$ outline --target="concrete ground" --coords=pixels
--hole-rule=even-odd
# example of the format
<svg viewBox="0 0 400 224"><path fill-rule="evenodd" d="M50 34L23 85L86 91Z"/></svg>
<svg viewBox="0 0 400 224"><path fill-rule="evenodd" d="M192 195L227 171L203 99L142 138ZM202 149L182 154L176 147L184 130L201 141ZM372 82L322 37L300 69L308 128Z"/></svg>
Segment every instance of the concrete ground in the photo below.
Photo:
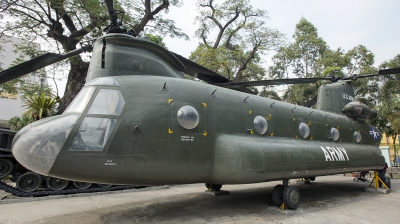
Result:
<svg viewBox="0 0 400 224"><path fill-rule="evenodd" d="M400 219L398 208L400 200L400 179L392 179L392 190L391 194L385 194L364 192L365 187L368 187L368 183L354 182L352 177L339 175L333 176L317 177L316 181L309 185L300 185L295 184L296 180L291 180L290 185L296 185L301 192L301 202L299 208L303 209L302 213L289 216L269 211L267 207L274 206L271 197L272 188L281 182L273 182L243 185L226 185L221 189L230 191L230 195L220 196L212 196L204 193L205 189L204 184L199 184L172 186L168 189L162 188L122 193L81 195L50 199L42 198L38 201L28 201L37 199L22 199L27 201L23 202L16 199L3 198L0 202L0 223L124 223L398 223Z"/></svg>

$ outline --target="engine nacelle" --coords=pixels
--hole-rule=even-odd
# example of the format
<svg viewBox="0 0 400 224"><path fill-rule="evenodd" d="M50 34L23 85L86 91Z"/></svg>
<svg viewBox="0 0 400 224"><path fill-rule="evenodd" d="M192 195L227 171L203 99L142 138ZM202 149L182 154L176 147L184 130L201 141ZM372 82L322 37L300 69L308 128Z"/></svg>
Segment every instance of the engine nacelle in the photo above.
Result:
<svg viewBox="0 0 400 224"><path fill-rule="evenodd" d="M377 112L366 105L362 103L355 101L354 101L347 104L342 111L345 114L349 117L355 120L363 122L368 118L372 119L377 117Z"/></svg>

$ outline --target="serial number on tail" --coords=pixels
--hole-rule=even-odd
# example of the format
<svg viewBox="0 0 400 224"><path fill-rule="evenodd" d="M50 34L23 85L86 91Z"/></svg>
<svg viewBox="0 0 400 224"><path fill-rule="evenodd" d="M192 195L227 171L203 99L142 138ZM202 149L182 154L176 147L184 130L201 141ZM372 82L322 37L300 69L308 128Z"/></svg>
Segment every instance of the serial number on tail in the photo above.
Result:
<svg viewBox="0 0 400 224"><path fill-rule="evenodd" d="M325 147L320 146L325 156L326 161L349 161L349 158L345 149L346 148L340 147Z"/></svg>

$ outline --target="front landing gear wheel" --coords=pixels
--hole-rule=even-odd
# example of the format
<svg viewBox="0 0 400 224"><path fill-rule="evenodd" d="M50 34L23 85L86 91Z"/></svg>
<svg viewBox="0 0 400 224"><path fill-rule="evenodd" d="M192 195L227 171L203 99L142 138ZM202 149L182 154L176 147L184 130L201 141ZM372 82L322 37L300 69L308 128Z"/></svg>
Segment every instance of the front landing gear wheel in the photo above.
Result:
<svg viewBox="0 0 400 224"><path fill-rule="evenodd" d="M276 185L273 190L272 193L272 199L274 204L278 206L281 206L283 202L283 193L284 189L283 185Z"/></svg>
<svg viewBox="0 0 400 224"><path fill-rule="evenodd" d="M210 187L212 191L220 191L220 190L222 187L222 185L218 184L211 184Z"/></svg>
<svg viewBox="0 0 400 224"><path fill-rule="evenodd" d="M49 177L46 182L47 187L52 190L56 191L65 189L68 186L69 182L70 181L58 178L53 177Z"/></svg>
<svg viewBox="0 0 400 224"><path fill-rule="evenodd" d="M288 208L294 210L299 206L300 200L300 194L299 190L295 187L291 186L288 186L283 192L283 201L287 207Z"/></svg>
<svg viewBox="0 0 400 224"><path fill-rule="evenodd" d="M13 162L7 159L0 159L0 179L6 177L11 174L14 168L14 166Z"/></svg>
<svg viewBox="0 0 400 224"><path fill-rule="evenodd" d="M42 178L40 175L33 172L29 172L22 175L17 179L16 186L20 191L25 192L30 192L34 191L38 189L42 183Z"/></svg>
<svg viewBox="0 0 400 224"><path fill-rule="evenodd" d="M77 189L85 189L89 188L92 184L90 183L82 182L74 181L73 184Z"/></svg>

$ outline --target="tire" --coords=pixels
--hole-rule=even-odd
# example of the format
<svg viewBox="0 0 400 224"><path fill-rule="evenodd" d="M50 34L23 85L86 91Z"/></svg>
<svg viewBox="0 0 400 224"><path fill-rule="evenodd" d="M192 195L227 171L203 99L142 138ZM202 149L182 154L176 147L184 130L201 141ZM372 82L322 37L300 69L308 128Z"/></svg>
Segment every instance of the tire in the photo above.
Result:
<svg viewBox="0 0 400 224"><path fill-rule="evenodd" d="M311 181L315 181L316 179L316 177L310 177L309 180Z"/></svg>
<svg viewBox="0 0 400 224"><path fill-rule="evenodd" d="M300 200L300 194L299 190L295 187L291 186L288 186L283 192L283 201L287 207L288 208L294 210L299 206Z"/></svg>
<svg viewBox="0 0 400 224"><path fill-rule="evenodd" d="M389 177L385 177L383 180L387 186L387 187L391 188L391 179Z"/></svg>
<svg viewBox="0 0 400 224"><path fill-rule="evenodd" d="M104 188L109 188L113 185L111 184L98 184L99 187Z"/></svg>
<svg viewBox="0 0 400 224"><path fill-rule="evenodd" d="M41 185L43 180L41 175L38 174L33 172L29 172L22 175L17 179L16 186L20 191L25 192L31 192L37 190Z"/></svg>
<svg viewBox="0 0 400 224"><path fill-rule="evenodd" d="M211 184L210 187L212 190L213 191L220 191L220 190L222 187L222 185L218 184Z"/></svg>
<svg viewBox="0 0 400 224"><path fill-rule="evenodd" d="M4 178L5 177L6 177L11 174L14 169L14 163L11 161L7 159L0 159L0 179Z"/></svg>
<svg viewBox="0 0 400 224"><path fill-rule="evenodd" d="M73 185L78 189L86 189L88 188L93 184L84 182L73 181Z"/></svg>
<svg viewBox="0 0 400 224"><path fill-rule="evenodd" d="M58 178L53 177L49 177L46 182L46 186L50 189L54 191L62 190L66 188L68 186L69 182L70 181Z"/></svg>
<svg viewBox="0 0 400 224"><path fill-rule="evenodd" d="M205 185L208 191L209 188L210 190L211 185L212 184L205 183Z"/></svg>
<svg viewBox="0 0 400 224"><path fill-rule="evenodd" d="M272 193L272 197L273 203L277 206L281 206L283 202L283 193L284 189L283 185L276 185L273 189Z"/></svg>

